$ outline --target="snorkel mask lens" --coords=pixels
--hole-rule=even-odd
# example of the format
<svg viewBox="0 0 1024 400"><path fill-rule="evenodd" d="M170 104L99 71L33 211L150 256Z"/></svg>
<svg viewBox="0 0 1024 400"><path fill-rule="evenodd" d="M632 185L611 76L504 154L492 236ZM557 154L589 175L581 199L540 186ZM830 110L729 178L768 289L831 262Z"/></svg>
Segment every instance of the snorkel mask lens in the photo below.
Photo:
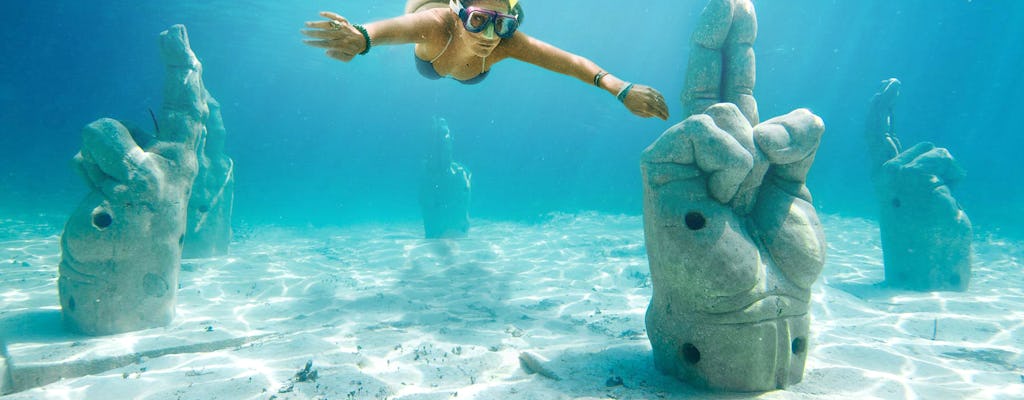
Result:
<svg viewBox="0 0 1024 400"><path fill-rule="evenodd" d="M484 31L488 26L493 24L495 34L502 38L507 38L512 37L518 26L518 21L517 16L500 13L492 10L488 10L475 7L466 8L462 6L461 1L455 0L450 0L450 6L458 15L466 30L472 33L478 33Z"/></svg>
<svg viewBox="0 0 1024 400"><path fill-rule="evenodd" d="M494 30L497 35L502 38L507 38L513 35L517 29L518 25L518 19L516 16L503 14L500 14L494 18Z"/></svg>

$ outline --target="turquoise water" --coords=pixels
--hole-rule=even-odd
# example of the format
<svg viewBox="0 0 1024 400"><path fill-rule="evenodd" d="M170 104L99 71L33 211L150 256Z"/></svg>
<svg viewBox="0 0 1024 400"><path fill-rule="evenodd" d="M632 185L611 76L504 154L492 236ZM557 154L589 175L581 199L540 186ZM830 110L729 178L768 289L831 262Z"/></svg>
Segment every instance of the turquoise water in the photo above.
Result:
<svg viewBox="0 0 1024 400"><path fill-rule="evenodd" d="M236 222L327 225L364 221L416 221L419 217L414 190L433 115L448 117L456 138L456 158L474 172L472 215L493 219L533 221L548 213L586 210L637 215L642 212L638 154L667 128L683 118L678 96L682 88L690 34L704 1L617 2L568 0L523 2L528 14L522 31L588 58L620 77L657 88L670 100L670 121L636 119L607 92L518 61L502 62L482 85L467 87L448 80L430 82L416 74L410 46L380 47L346 65L302 44L299 29L320 10L334 10L359 23L400 14L402 2L352 1L342 2L196 1L168 2L21 2L5 7L0 34L1 63L0 112L0 209L9 214L68 213L87 191L68 164L80 146L80 128L99 117L110 116L149 126L148 109L160 109L162 71L157 44L157 33L175 23L185 24L204 69L206 86L221 103L228 132L228 153L237 161ZM822 117L828 127L808 183L820 212L874 217L874 201L867 178L861 134L868 101L880 80L895 76L905 83L897 112L897 132L907 144L927 140L948 148L969 173L955 193L979 229L1020 232L1023 192L1018 182L1024 166L1018 154L1023 140L1015 114L1024 102L1021 78L1024 3L1016 1L909 0L895 1L838 1L798 0L755 2L759 17L757 98L763 118L806 106Z"/></svg>
<svg viewBox="0 0 1024 400"><path fill-rule="evenodd" d="M15 3L0 11L0 105L0 336L0 392L15 379L19 398L341 398L448 399L571 398L689 398L704 394L655 370L643 318L653 291L643 233L639 154L665 130L685 117L680 102L691 34L705 0L628 2L524 0L526 33L590 59L623 79L652 86L666 95L672 116L668 121L638 119L601 89L514 60L500 63L481 86L423 79L414 69L411 46L381 46L345 65L302 43L300 28L321 10L334 10L359 23L400 14L401 1L132 1ZM803 383L761 398L1019 398L1024 391L1022 250L1023 228L1019 112L1024 102L1019 66L1024 65L1024 2L1013 0L755 1L759 18L757 96L762 120L805 106L823 118L827 128L808 182L826 232L828 260L811 293L813 339ZM177 23L187 25L192 47L203 64L205 85L221 103L237 180L231 254L182 262L175 321L170 326L111 337L84 338L61 328L56 284L63 224L89 189L71 167L85 124L107 115L151 130L150 110L160 111L164 71L158 48L158 33ZM907 292L885 287L876 208L862 135L869 100L881 80L894 76L903 82L895 129L907 147L923 140L948 148L969 174L953 191L974 223L972 288L964 292ZM472 234L461 240L422 240L417 188L435 117L446 117L455 137L455 159L473 171ZM538 354L563 381L555 383L533 376L516 361L526 352ZM296 383L296 369L314 361L321 379ZM47 378L24 385L25 376Z"/></svg>

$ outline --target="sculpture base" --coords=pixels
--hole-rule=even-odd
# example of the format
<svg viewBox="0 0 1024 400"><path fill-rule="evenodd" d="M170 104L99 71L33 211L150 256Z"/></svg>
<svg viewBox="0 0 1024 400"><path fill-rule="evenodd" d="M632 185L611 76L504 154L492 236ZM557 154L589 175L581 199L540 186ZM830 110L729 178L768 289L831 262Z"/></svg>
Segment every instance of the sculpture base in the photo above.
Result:
<svg viewBox="0 0 1024 400"><path fill-rule="evenodd" d="M801 382L808 350L809 317L805 315L746 324L694 325L681 320L655 315L648 311L646 320L648 333L652 346L655 364L658 370L667 375L673 376L691 385L702 388L741 392L754 392L780 389Z"/></svg>

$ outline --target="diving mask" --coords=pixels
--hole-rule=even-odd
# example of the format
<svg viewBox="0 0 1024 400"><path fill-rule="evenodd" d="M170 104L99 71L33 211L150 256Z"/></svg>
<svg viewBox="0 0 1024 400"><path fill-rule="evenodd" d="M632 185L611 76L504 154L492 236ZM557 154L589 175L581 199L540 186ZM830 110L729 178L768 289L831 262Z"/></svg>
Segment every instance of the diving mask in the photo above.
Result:
<svg viewBox="0 0 1024 400"><path fill-rule="evenodd" d="M450 8L457 14L466 30L472 33L478 33L484 31L489 25L493 25L494 33L501 38L508 38L512 37L518 27L518 16L506 14L491 10L471 6L467 8L463 6L460 0L450 0Z"/></svg>

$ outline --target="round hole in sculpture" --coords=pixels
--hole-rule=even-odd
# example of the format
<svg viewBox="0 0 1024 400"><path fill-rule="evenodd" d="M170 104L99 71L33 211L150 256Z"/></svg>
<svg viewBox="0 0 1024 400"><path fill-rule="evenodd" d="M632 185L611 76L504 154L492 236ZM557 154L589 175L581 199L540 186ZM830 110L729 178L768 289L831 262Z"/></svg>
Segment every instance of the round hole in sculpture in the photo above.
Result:
<svg viewBox="0 0 1024 400"><path fill-rule="evenodd" d="M687 227L691 230L696 231L702 229L706 226L706 218L700 213L695 211L691 211L686 214L684 218Z"/></svg>
<svg viewBox="0 0 1024 400"><path fill-rule="evenodd" d="M893 198L892 201L892 206L895 208L900 208L901 206L901 202L899 198Z"/></svg>
<svg viewBox="0 0 1024 400"><path fill-rule="evenodd" d="M700 361L701 357L700 351L691 343L685 343L681 349L681 354L686 362L692 365L697 363Z"/></svg>
<svg viewBox="0 0 1024 400"><path fill-rule="evenodd" d="M97 228L101 230L109 227L112 223L112 216L107 212L103 210L95 210L92 216L92 224Z"/></svg>
<svg viewBox="0 0 1024 400"><path fill-rule="evenodd" d="M792 350L793 354L800 354L806 351L807 345L806 340L801 337L796 337L792 342Z"/></svg>
<svg viewBox="0 0 1024 400"><path fill-rule="evenodd" d="M168 291L168 283L161 276L151 273L147 273L143 279L143 288L146 294L153 297L163 297Z"/></svg>
<svg viewBox="0 0 1024 400"><path fill-rule="evenodd" d="M76 303L74 297L69 297L68 302L68 309L69 311L74 312L76 308Z"/></svg>
<svg viewBox="0 0 1024 400"><path fill-rule="evenodd" d="M209 211L209 207L205 205L204 205L197 207L198 212L202 213L206 213Z"/></svg>

